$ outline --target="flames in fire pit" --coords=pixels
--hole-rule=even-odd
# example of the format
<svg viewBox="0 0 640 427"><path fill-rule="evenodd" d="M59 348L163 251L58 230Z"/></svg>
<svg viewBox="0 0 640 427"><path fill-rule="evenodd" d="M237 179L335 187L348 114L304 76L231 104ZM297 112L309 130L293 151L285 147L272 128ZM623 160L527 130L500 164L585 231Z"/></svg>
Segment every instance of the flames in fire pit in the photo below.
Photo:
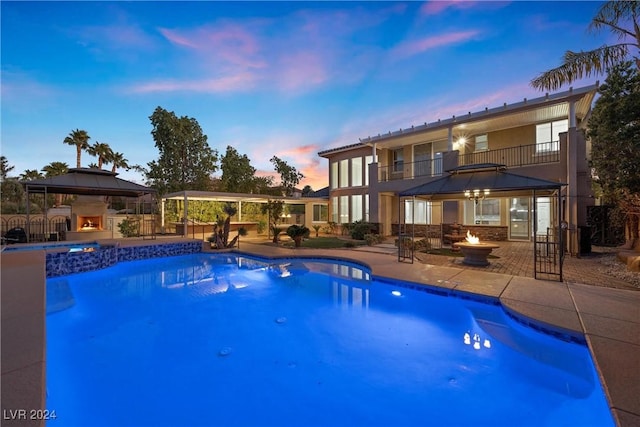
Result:
<svg viewBox="0 0 640 427"><path fill-rule="evenodd" d="M480 244L479 237L472 235L468 229L466 237L466 241L471 244Z"/></svg>

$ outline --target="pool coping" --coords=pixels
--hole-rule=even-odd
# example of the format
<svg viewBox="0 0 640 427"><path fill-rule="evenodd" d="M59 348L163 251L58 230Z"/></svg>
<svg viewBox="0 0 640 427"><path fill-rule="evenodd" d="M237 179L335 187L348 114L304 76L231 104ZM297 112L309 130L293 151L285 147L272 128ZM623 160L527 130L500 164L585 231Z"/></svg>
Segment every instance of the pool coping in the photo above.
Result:
<svg viewBox="0 0 640 427"><path fill-rule="evenodd" d="M497 301L515 319L547 332L583 336L590 351L616 424L622 427L640 425L640 373L637 367L637 356L640 350L640 317L637 312L640 305L640 292L596 287L574 283L548 282L521 277L462 270L458 268L399 263L394 256L346 250L299 250L274 247L243 242L243 248L229 252L267 259L296 258L318 258L345 261L368 267L375 278L401 281L446 293L450 292L486 301ZM45 409L46 347L45 250L0 253L2 305L2 409ZM118 240L118 245L137 246L192 242L198 239L173 239L169 240ZM5 420L2 425L44 425L44 420ZM207 243L202 241L202 252L212 253Z"/></svg>

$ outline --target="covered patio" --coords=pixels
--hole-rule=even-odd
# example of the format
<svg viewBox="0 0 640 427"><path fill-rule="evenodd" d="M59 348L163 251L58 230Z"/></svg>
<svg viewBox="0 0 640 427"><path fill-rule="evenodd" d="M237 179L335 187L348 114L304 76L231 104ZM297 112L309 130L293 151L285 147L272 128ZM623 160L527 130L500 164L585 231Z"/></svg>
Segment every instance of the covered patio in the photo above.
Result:
<svg viewBox="0 0 640 427"><path fill-rule="evenodd" d="M400 221L404 218L416 219L416 200L424 200L431 203L449 201L457 202L469 200L476 204L487 197L511 200L515 197L528 197L533 201L532 210L533 218L524 225L532 228L531 243L535 278L562 281L562 266L564 254L562 216L562 187L566 184L509 173L505 165L497 164L480 164L482 165L463 166L448 171L446 176L398 193L398 217ZM539 197L551 200L554 210L547 219L550 225L543 230L538 229L538 217L537 201ZM415 241L416 237L415 221L399 223L399 235ZM403 238L399 238L399 261L413 260L413 245L408 249L402 246ZM438 215L434 214L433 219L439 217L440 224L434 221L434 225L440 225L440 233L435 235L442 243L446 235L442 224L443 212ZM501 237L493 239L487 238L480 240L510 240ZM408 206L415 211L410 213L403 212ZM464 238L464 232L462 238L450 240L452 244ZM462 228L476 228L477 223ZM462 215L456 212L457 217Z"/></svg>
<svg viewBox="0 0 640 427"><path fill-rule="evenodd" d="M164 195L161 199L161 229L165 230L171 225L176 227L176 234L186 237L200 237L204 239L212 232L215 223L210 221L202 221L189 217L189 202L198 201L232 203L238 205L237 213L230 223L232 232L243 226L252 236L258 234L258 222L243 215L242 204L253 203L265 204L271 201L281 201L286 205L304 205L304 213L284 215L281 219L282 225L295 224L304 225L311 229L313 224L327 225L326 219L322 220L322 215L318 216L316 206L324 206L325 213L327 210L328 200L324 198L310 197L292 197L256 194L198 191L182 191ZM169 199L183 203L182 211L187 213L177 223L169 224L166 218L166 203Z"/></svg>

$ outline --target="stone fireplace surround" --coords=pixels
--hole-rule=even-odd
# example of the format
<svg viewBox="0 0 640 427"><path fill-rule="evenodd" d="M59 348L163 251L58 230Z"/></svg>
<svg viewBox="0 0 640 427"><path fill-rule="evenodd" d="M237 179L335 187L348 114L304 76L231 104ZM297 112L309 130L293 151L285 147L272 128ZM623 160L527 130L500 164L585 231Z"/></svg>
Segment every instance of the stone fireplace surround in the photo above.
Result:
<svg viewBox="0 0 640 427"><path fill-rule="evenodd" d="M71 225L70 229L66 234L66 240L81 240L107 238L111 237L111 231L105 230L107 211L107 204L104 200L104 196L88 196L80 195L71 205Z"/></svg>

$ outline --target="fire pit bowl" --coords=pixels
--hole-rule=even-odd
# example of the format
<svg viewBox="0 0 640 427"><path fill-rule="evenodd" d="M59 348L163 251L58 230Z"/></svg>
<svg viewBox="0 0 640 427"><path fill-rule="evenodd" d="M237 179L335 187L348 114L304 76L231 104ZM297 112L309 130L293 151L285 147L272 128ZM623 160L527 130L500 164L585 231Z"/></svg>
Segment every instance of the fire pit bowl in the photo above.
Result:
<svg viewBox="0 0 640 427"><path fill-rule="evenodd" d="M468 265L477 266L487 266L490 264L487 258L493 249L499 248L499 245L491 243L479 242L478 238L471 235L467 231L467 241L454 243L452 247L459 248L464 256L463 263Z"/></svg>

